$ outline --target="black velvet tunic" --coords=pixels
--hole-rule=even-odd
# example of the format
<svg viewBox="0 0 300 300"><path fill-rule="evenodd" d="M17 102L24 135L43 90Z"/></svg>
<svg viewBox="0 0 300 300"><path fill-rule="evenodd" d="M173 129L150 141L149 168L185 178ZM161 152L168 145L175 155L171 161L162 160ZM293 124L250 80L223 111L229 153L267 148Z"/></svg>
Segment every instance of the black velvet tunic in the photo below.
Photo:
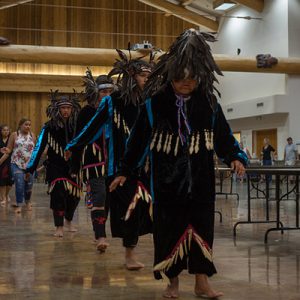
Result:
<svg viewBox="0 0 300 300"><path fill-rule="evenodd" d="M229 164L234 160L239 160L246 165L247 159L234 137L219 104L216 112L213 111L207 99L201 95L200 90L193 93L190 99L179 102L170 84L146 102L133 128L127 145L127 149L120 174L127 176L139 165L145 155L150 152L151 162L151 187L154 206L155 278L161 278L161 273L165 273L170 278L177 276L183 268L188 268L190 273L204 273L210 276L216 271L212 262L212 252L214 217L215 182L213 155L214 151L225 163Z"/></svg>
<svg viewBox="0 0 300 300"><path fill-rule="evenodd" d="M72 178L70 174L70 162L67 162L64 158L64 149L66 146L68 141L73 137L74 133L72 130L64 128L57 129L50 125L50 120L43 127L40 133L35 147L31 157L30 161L27 166L26 172L33 173L36 169L38 165L40 159L43 152L47 149L47 159L44 163L46 170L46 181L49 185L50 194L56 184L63 184L64 189L72 196L76 198L80 198L80 187L78 183L78 178Z"/></svg>
<svg viewBox="0 0 300 300"><path fill-rule="evenodd" d="M103 98L100 103L95 114L77 136L67 145L66 150L73 151L75 148L84 146L94 142L100 137L105 129L107 149L108 162L107 166L108 184L114 179L120 167L120 162L124 155L126 145L130 131L135 121L139 111L139 106L136 106L131 103L125 104L119 93L117 92L109 96ZM145 234L151 231L150 220L146 205L142 201L138 204L129 220L125 221L125 216L128 210L129 206L137 192L138 182L140 179L139 174L139 170L136 169L124 187L118 189L113 193L109 194L112 237L124 237L128 233L136 232L136 236ZM134 242L124 246L134 246ZM131 238L131 240L136 240L136 238Z"/></svg>

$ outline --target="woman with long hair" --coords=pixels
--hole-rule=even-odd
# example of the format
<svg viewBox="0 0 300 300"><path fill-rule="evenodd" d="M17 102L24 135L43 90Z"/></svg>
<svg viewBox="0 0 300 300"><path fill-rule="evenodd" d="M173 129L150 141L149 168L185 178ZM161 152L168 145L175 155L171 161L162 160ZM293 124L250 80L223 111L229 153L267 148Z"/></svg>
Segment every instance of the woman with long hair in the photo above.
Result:
<svg viewBox="0 0 300 300"><path fill-rule="evenodd" d="M2 125L0 128L1 132L0 137L0 197L1 205L5 205L9 200L9 192L11 188L12 185L12 181L10 169L10 159L9 154L6 154L5 151L6 148L8 143L10 132L9 126L7 125Z"/></svg>
<svg viewBox="0 0 300 300"><path fill-rule="evenodd" d="M22 118L19 123L18 130L12 133L9 139L7 147L7 154L11 152L11 170L15 185L16 200L16 204L12 205L15 207L17 213L21 213L21 208L25 202L28 210L31 210L31 205L30 201L31 197L33 182L33 177L31 174L25 181L25 170L31 156L36 140L35 135L31 131L31 120L27 118Z"/></svg>

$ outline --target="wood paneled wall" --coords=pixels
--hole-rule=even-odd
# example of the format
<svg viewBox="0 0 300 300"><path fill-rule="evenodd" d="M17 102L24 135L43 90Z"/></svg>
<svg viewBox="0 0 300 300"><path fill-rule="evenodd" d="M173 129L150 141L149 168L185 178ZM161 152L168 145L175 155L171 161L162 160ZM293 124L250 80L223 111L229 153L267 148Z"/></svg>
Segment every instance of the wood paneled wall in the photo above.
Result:
<svg viewBox="0 0 300 300"><path fill-rule="evenodd" d="M45 111L48 104L48 95L45 93L25 93L5 92L1 92L0 101L1 114L0 124L8 124L13 132L16 130L20 119L24 117L30 118L32 122L32 131L37 134L39 132L43 122L45 121Z"/></svg>
<svg viewBox="0 0 300 300"><path fill-rule="evenodd" d="M157 10L134 0L36 0L29 4L13 7L0 11L0 35L9 39L13 44L99 48L126 48L129 41L133 44L147 40L157 47L166 50L177 35L187 28L195 26L173 16L165 17L163 13L152 13ZM42 123L46 120L45 109L48 103L48 96L44 93L28 93L0 92L0 123L8 123L12 128L16 127L18 120L24 116L32 118L32 129L36 132L40 130ZM0 73L17 72L52 74L84 74L84 68L76 66L65 66L49 65L0 63ZM93 73L97 76L102 68L96 68ZM17 29L3 29L4 27ZM83 7L91 8L85 10ZM21 30L27 28L32 30ZM98 8L107 8L105 10Z"/></svg>

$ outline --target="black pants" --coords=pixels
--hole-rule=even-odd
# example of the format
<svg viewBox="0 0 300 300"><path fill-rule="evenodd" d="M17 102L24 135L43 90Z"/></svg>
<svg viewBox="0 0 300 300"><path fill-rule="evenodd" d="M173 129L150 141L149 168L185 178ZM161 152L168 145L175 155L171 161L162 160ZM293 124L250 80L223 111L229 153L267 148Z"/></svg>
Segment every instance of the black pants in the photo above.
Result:
<svg viewBox="0 0 300 300"><path fill-rule="evenodd" d="M90 178L89 183L91 191L93 206L94 209L92 209L91 214L91 219L94 232L95 236L95 240L102 237L106 237L105 226L106 221L107 217L106 202L106 186L104 177L101 177L97 178ZM103 207L103 210L98 208Z"/></svg>
<svg viewBox="0 0 300 300"><path fill-rule="evenodd" d="M50 194L50 207L53 211L54 221L55 226L63 226L64 222L64 218L69 221L72 221L74 214L75 211L78 205L80 198L77 197L72 195L67 191L65 189L63 182L57 182L54 187Z"/></svg>

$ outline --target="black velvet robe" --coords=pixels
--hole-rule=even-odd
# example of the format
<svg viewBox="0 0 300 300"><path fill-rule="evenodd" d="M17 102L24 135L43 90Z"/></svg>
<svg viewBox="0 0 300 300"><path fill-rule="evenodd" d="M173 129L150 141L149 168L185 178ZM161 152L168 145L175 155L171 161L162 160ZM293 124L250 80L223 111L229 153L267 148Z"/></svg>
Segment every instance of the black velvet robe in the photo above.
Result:
<svg viewBox="0 0 300 300"><path fill-rule="evenodd" d="M76 209L78 202L80 198L81 188L79 184L79 178L72 178L70 175L70 162L65 161L64 156L64 149L66 146L68 141L73 137L74 133L72 130L64 128L57 129L50 125L51 120L42 127L33 152L30 161L27 166L26 172L33 173L37 167L42 154L47 148L47 159L44 163L46 170L46 181L49 186L49 192L51 196L50 208L54 210L63 210L62 198L63 197L72 211Z"/></svg>
<svg viewBox="0 0 300 300"><path fill-rule="evenodd" d="M127 145L127 149L120 174L127 176L135 169L146 154L150 152L151 163L151 188L153 201L155 257L154 266L155 276L158 280L163 272L170 278L177 276L183 269L187 268L191 274L204 273L210 276L216 272L212 259L212 247L213 241L215 186L214 163L213 159L214 151L225 163L229 164L234 160L239 160L246 165L247 159L234 137L219 104L216 112L213 111L207 99L201 95L200 89L194 92L190 99L185 102L183 108L191 132L189 133L182 114L180 114L180 123L178 117L179 113L175 95L172 86L168 85L146 102L133 128ZM182 146L179 136L179 126L186 139Z"/></svg>

